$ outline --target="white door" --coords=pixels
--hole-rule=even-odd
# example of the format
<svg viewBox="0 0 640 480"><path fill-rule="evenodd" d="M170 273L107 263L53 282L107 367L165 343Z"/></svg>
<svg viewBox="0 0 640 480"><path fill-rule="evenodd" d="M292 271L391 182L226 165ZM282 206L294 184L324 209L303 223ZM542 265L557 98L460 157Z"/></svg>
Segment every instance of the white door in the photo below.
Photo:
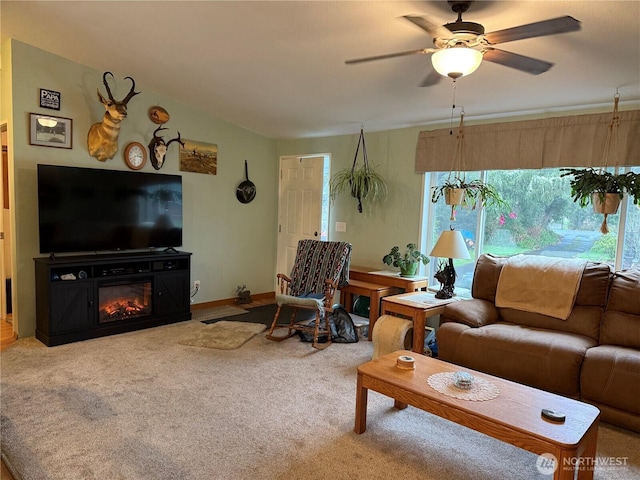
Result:
<svg viewBox="0 0 640 480"><path fill-rule="evenodd" d="M293 156L281 157L280 164L279 207L279 227L277 247L277 273L283 273L290 276L295 258L298 241L302 239L309 239L326 240L328 220L328 201L323 193L328 181L324 178L326 156ZM327 206L323 210L323 203ZM323 211L325 218L323 222Z"/></svg>

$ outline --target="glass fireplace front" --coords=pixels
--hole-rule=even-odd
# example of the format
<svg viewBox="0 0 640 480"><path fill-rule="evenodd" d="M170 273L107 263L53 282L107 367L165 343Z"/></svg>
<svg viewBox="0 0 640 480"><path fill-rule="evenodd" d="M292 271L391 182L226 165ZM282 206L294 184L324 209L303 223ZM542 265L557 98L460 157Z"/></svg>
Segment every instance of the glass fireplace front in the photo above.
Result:
<svg viewBox="0 0 640 480"><path fill-rule="evenodd" d="M99 323L105 323L123 320L133 319L152 314L152 284L151 280L138 280L125 283L99 285L98 289L99 311Z"/></svg>

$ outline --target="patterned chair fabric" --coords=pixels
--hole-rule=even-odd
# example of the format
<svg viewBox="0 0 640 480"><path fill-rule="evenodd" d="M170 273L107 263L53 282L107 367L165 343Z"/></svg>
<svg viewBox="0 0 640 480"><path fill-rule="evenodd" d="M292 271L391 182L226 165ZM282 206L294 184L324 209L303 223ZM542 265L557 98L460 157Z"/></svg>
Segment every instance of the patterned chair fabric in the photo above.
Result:
<svg viewBox="0 0 640 480"><path fill-rule="evenodd" d="M324 313L332 311L331 303L336 289L348 285L348 279L351 251L351 244L344 242L331 242L312 240L301 240L298 244L296 256L290 278L283 274L278 274L281 293L276 295L276 302L278 306L270 329L266 336L268 340L281 341L290 337L296 332L307 332L313 334L313 348L323 349L332 343L332 335L329 316ZM310 324L306 322L296 322L296 313L298 309L309 309L315 311L315 320ZM278 320L283 306L288 306L292 308L288 324L279 324ZM276 329L287 329L286 335L273 335ZM321 341L322 336L326 337L326 342Z"/></svg>
<svg viewBox="0 0 640 480"><path fill-rule="evenodd" d="M331 242L305 239L299 241L295 260L291 275L291 282L289 286L289 295L300 296L312 293L323 294L326 288L325 280L332 280L340 287L348 285L348 277L351 253L351 244L346 242Z"/></svg>

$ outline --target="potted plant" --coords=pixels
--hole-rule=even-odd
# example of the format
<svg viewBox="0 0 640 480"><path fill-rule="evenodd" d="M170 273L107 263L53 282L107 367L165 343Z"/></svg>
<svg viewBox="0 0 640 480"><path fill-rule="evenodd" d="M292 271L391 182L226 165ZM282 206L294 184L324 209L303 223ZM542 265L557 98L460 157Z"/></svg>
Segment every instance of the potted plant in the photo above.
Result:
<svg viewBox="0 0 640 480"><path fill-rule="evenodd" d="M346 192L350 192L351 196L357 199L358 212L363 213L363 201L366 200L368 204L382 203L386 198L388 190L384 178L377 172L375 167L369 164L365 144L363 129L361 128L360 135L352 167L344 168L332 176L330 183L330 196L333 201L337 195ZM363 166L356 165L361 142L363 151Z"/></svg>
<svg viewBox="0 0 640 480"><path fill-rule="evenodd" d="M330 182L330 195L332 199L344 192L349 192L358 202L358 212L363 213L363 200L366 200L369 204L380 203L386 199L388 189L385 180L376 170L373 166L366 164L362 167L353 167L345 168L337 172L332 178Z"/></svg>
<svg viewBox="0 0 640 480"><path fill-rule="evenodd" d="M455 209L457 205L461 205L473 209L480 205L484 207L492 206L508 208L507 204L493 186L478 179L467 182L464 174L456 173L449 176L443 184L433 187L431 201L435 204L442 196L445 200L445 203L452 206L451 220L455 220Z"/></svg>
<svg viewBox="0 0 640 480"><path fill-rule="evenodd" d="M420 262L426 265L430 262L429 258L416 249L416 244L410 243L406 245L407 250L402 254L398 246L394 246L388 254L384 256L382 260L385 264L400 268L400 276L405 277L415 276Z"/></svg>
<svg viewBox="0 0 640 480"><path fill-rule="evenodd" d="M604 234L608 233L607 220L607 215L617 213L619 205L625 193L631 196L635 205L640 205L640 174L631 172L616 174L606 170L590 167L581 169L569 168L561 168L561 177L570 176L571 195L574 201L578 203L581 207L585 207L591 202L595 213L601 213L605 215L600 230Z"/></svg>

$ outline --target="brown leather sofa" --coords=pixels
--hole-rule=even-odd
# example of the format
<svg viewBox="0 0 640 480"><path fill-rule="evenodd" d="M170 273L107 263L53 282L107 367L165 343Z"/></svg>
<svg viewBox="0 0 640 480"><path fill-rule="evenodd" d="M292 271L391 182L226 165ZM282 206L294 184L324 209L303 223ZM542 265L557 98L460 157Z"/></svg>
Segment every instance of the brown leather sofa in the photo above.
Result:
<svg viewBox="0 0 640 480"><path fill-rule="evenodd" d="M498 280L507 258L483 254L476 264L471 298L448 304L440 318L440 326L437 332L439 359L555 393L589 402L601 409L601 420L640 432L640 270L613 273L607 264L588 262L583 272L571 314L566 320L514 309L496 307L495 303Z"/></svg>

